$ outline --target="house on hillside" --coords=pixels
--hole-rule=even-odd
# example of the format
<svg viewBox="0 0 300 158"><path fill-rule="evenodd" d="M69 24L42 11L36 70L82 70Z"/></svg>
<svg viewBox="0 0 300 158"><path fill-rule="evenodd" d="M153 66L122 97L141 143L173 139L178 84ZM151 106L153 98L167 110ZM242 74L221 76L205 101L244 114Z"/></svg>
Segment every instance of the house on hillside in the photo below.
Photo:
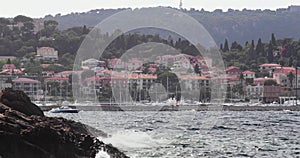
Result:
<svg viewBox="0 0 300 158"><path fill-rule="evenodd" d="M225 71L227 75L239 77L239 76L242 72L238 67L232 66L231 66L227 67L227 69Z"/></svg>
<svg viewBox="0 0 300 158"><path fill-rule="evenodd" d="M69 70L70 71L64 71L54 74L54 76L59 77L67 77L68 78L71 74L72 76L73 71Z"/></svg>
<svg viewBox="0 0 300 158"><path fill-rule="evenodd" d="M58 60L58 51L51 47L38 47L37 50L36 58L46 60Z"/></svg>
<svg viewBox="0 0 300 158"><path fill-rule="evenodd" d="M262 64L258 67L261 67L259 68L262 73L264 71L269 72L269 74L272 74L276 69L280 69L282 66L278 64L270 63L264 63L266 64Z"/></svg>
<svg viewBox="0 0 300 158"><path fill-rule="evenodd" d="M2 68L2 72L1 70L0 74L11 74L9 75L14 74L22 74L24 70L24 68L18 69L16 68L14 64L4 64Z"/></svg>
<svg viewBox="0 0 300 158"><path fill-rule="evenodd" d="M17 58L14 56L0 56L0 61L4 61L2 60L6 61L10 59L11 60L13 60Z"/></svg>
<svg viewBox="0 0 300 158"><path fill-rule="evenodd" d="M132 58L132 60L131 58L127 64L128 68L128 70L136 70L144 64L142 63L144 63L142 59L136 58Z"/></svg>
<svg viewBox="0 0 300 158"><path fill-rule="evenodd" d="M120 60L122 59L116 58L112 58L114 59L108 59L108 68L113 69L128 69L128 63L124 61Z"/></svg>
<svg viewBox="0 0 300 158"><path fill-rule="evenodd" d="M106 63L105 61L101 61L93 58L92 58L82 61L82 66L86 66L90 68L91 70L91 68L100 67L105 67L103 68L107 67Z"/></svg>
<svg viewBox="0 0 300 158"><path fill-rule="evenodd" d="M253 72L248 70L243 72L242 72L244 79L254 79L255 77L255 72Z"/></svg>
<svg viewBox="0 0 300 158"><path fill-rule="evenodd" d="M13 64L4 64L2 68L2 70L12 70L16 69L16 66Z"/></svg>
<svg viewBox="0 0 300 158"><path fill-rule="evenodd" d="M253 82L255 78L255 72L253 72L248 70L243 72L242 72L244 79L245 80L247 84L252 83L253 83Z"/></svg>

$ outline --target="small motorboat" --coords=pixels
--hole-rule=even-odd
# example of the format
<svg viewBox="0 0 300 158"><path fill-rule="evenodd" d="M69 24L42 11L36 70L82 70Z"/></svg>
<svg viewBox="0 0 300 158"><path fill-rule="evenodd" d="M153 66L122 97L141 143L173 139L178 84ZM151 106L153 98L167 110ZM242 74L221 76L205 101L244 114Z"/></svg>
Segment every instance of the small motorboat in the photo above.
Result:
<svg viewBox="0 0 300 158"><path fill-rule="evenodd" d="M65 106L61 106L61 107L51 109L50 112L53 113L78 113L79 111L80 110L69 107Z"/></svg>

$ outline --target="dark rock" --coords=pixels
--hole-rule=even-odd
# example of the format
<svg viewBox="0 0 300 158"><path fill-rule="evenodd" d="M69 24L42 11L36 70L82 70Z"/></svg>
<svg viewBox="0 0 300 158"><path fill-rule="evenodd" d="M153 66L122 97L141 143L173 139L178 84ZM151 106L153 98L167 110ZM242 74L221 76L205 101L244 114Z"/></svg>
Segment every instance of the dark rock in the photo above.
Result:
<svg viewBox="0 0 300 158"><path fill-rule="evenodd" d="M28 97L19 91L15 91L7 88L1 96L0 111L0 157L3 158L28 157L35 158L59 158L94 157L99 150L105 150L112 158L126 158L127 156L116 148L110 145L107 145L97 139L90 131L105 136L105 133L101 132L90 127L74 121L58 117L46 117L40 114L36 109L31 107L31 103L27 109L22 106L27 106L28 101ZM16 106L14 101L19 101L20 104ZM36 110L35 112L30 112L30 109ZM6 102L9 106L2 104ZM18 97L15 99L12 97Z"/></svg>
<svg viewBox="0 0 300 158"><path fill-rule="evenodd" d="M22 91L16 90L11 89L13 88L7 88L3 90L2 91L0 94L0 102L15 110L16 110L30 116L31 115L45 116L44 115L42 111L39 107L32 103L29 97Z"/></svg>

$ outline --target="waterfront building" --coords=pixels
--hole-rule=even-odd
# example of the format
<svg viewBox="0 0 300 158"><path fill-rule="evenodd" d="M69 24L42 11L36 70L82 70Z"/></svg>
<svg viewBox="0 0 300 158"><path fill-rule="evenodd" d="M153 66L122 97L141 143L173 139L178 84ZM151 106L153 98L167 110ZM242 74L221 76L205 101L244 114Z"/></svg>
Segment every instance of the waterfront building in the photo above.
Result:
<svg viewBox="0 0 300 158"><path fill-rule="evenodd" d="M14 89L23 91L32 99L36 100L38 97L38 92L40 91L41 87L41 82L37 80L35 80L28 78L17 78L12 80L12 86Z"/></svg>

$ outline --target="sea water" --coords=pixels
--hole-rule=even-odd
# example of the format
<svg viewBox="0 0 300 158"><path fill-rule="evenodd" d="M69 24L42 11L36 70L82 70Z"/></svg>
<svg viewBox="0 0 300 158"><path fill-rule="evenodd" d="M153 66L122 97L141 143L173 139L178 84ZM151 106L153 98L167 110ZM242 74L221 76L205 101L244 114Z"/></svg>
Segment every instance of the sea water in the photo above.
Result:
<svg viewBox="0 0 300 158"><path fill-rule="evenodd" d="M47 113L48 116L60 116L90 125L109 134L108 138L98 138L106 143L110 143L118 148L129 156L138 158L143 157L179 158L183 157L279 157L300 157L300 112L282 111L277 112L273 111L258 112L252 111L253 112L241 111L242 112L214 111L200 112L194 111L150 112L118 112L96 111L82 111L77 114L53 114ZM109 156L101 151L102 157Z"/></svg>

